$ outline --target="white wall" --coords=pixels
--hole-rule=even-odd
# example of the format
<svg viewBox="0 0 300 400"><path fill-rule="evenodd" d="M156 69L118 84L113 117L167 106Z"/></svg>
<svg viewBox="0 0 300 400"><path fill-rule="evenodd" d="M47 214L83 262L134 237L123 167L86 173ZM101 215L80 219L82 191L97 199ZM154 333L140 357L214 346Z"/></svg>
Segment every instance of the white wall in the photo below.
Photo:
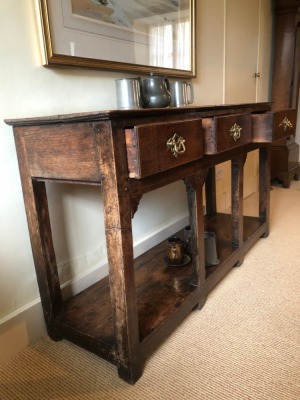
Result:
<svg viewBox="0 0 300 400"><path fill-rule="evenodd" d="M79 69L47 68L41 66L41 57L34 0L11 0L0 2L0 74L1 78L0 97L0 349L7 345L6 352L0 353L0 361L27 344L39 331L31 317L27 317L26 310L38 309L40 314L39 299L23 201L12 129L2 121L6 118L18 118L109 109L116 108L115 79L131 75L122 73ZM96 188L92 188L62 185L48 185L48 192L56 252L62 283L75 277L80 278L89 276L95 279L107 270L98 271L99 265L105 265L106 255L101 206L101 191ZM226 0L197 0L197 78L193 81L195 92L195 105L220 104L224 102L224 51L225 13ZM142 252L144 240L167 228L171 223L182 223L186 215L185 195L183 185L178 183L149 194L142 199L138 212L133 220L136 243L141 243L137 250ZM261 101L268 100L269 83L268 82L257 100ZM270 16L267 12L263 22L269 31L271 23ZM268 10L272 0L260 0ZM168 207L169 199L172 199L173 208ZM264 64L269 68L268 56ZM14 338L8 346L9 338ZM246 96L244 102L250 101Z"/></svg>

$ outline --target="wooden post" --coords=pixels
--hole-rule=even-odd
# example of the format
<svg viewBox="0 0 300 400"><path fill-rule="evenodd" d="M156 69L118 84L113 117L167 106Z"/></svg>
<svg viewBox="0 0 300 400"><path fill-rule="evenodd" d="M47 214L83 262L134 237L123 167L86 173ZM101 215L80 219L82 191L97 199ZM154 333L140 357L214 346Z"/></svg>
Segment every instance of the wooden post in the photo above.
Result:
<svg viewBox="0 0 300 400"><path fill-rule="evenodd" d="M231 201L232 207L232 246L234 247L241 248L243 244L243 173L244 165L246 160L247 154L242 154L241 156L234 159L232 159L231 172L231 181L232 197ZM237 265L240 266L244 260L240 259Z"/></svg>
<svg viewBox="0 0 300 400"><path fill-rule="evenodd" d="M207 169L201 173L190 178L185 179L188 200L189 212L189 219L192 235L193 257L193 261L192 284L202 289L205 283L205 259L204 236L204 227L203 204L203 187L207 171ZM199 301L198 308L202 308L205 302L203 295ZM199 293L203 292L201 289Z"/></svg>
<svg viewBox="0 0 300 400"><path fill-rule="evenodd" d="M261 222L266 222L267 226L266 231L262 237L267 237L269 234L269 229L270 207L270 160L271 150L270 146L266 146L259 149L259 218Z"/></svg>
<svg viewBox="0 0 300 400"><path fill-rule="evenodd" d="M62 337L55 332L54 323L54 317L60 313L62 309L62 298L52 238L45 183L32 180L28 169L26 151L22 136L18 134L18 128L15 128L15 139L20 167L21 180L25 206L31 243L37 278L46 325L49 336L54 340L60 340Z"/></svg>
<svg viewBox="0 0 300 400"><path fill-rule="evenodd" d="M100 158L100 169L102 174L105 228L108 254L110 290L114 329L116 341L116 359L119 377L132 384L137 381L142 374L141 363L141 356L138 326L138 316L134 269L131 215L131 201L128 186L124 131L116 125L116 126L108 122L95 125L96 141Z"/></svg>

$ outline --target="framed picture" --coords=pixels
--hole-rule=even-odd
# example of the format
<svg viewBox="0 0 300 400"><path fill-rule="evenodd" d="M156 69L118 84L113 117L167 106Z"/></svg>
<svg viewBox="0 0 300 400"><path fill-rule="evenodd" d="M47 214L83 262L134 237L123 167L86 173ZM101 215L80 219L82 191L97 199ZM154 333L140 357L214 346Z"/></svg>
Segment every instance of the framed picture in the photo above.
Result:
<svg viewBox="0 0 300 400"><path fill-rule="evenodd" d="M195 77L195 0L65 0L38 0L42 26L44 53L44 65L55 66L71 66L144 73L152 73L180 77Z"/></svg>

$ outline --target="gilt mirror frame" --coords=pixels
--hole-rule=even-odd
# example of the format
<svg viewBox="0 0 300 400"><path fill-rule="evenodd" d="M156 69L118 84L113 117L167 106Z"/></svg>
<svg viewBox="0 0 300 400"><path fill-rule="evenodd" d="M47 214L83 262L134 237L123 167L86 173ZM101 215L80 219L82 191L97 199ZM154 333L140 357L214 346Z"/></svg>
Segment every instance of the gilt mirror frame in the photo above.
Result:
<svg viewBox="0 0 300 400"><path fill-rule="evenodd" d="M124 1L118 0L37 0L38 4L43 46L43 66L62 66L90 68L131 73L135 72L143 74L154 73L174 77L192 78L196 76L195 55L195 0L130 0L126 2L126 14L122 8ZM162 43L167 43L167 51L161 49Z"/></svg>

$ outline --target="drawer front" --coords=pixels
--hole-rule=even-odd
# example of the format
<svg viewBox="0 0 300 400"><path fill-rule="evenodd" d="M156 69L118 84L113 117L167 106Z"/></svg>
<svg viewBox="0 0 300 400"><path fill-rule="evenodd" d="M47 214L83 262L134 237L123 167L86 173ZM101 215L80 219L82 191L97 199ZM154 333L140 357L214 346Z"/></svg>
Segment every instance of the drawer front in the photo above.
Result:
<svg viewBox="0 0 300 400"><path fill-rule="evenodd" d="M235 115L221 116L219 117L203 118L202 122L204 135L204 154L210 155L225 151L251 142L252 140L252 120L250 114L237 114Z"/></svg>
<svg viewBox="0 0 300 400"><path fill-rule="evenodd" d="M138 125L132 128L125 129L125 139L126 141L129 177L138 179L155 174L198 159L203 156L203 139L201 118L190 120L147 124L143 125Z"/></svg>
<svg viewBox="0 0 300 400"><path fill-rule="evenodd" d="M253 114L253 142L270 142L285 138L295 134L296 124L296 117L297 119L296 109L289 109L273 112L267 112L263 114Z"/></svg>
<svg viewBox="0 0 300 400"><path fill-rule="evenodd" d="M52 179L73 180L100 182L100 175L95 146L94 129L92 124L50 124L47 126L36 126L28 127L22 136L22 140L26 149L28 167L30 172L31 176L35 177Z"/></svg>

